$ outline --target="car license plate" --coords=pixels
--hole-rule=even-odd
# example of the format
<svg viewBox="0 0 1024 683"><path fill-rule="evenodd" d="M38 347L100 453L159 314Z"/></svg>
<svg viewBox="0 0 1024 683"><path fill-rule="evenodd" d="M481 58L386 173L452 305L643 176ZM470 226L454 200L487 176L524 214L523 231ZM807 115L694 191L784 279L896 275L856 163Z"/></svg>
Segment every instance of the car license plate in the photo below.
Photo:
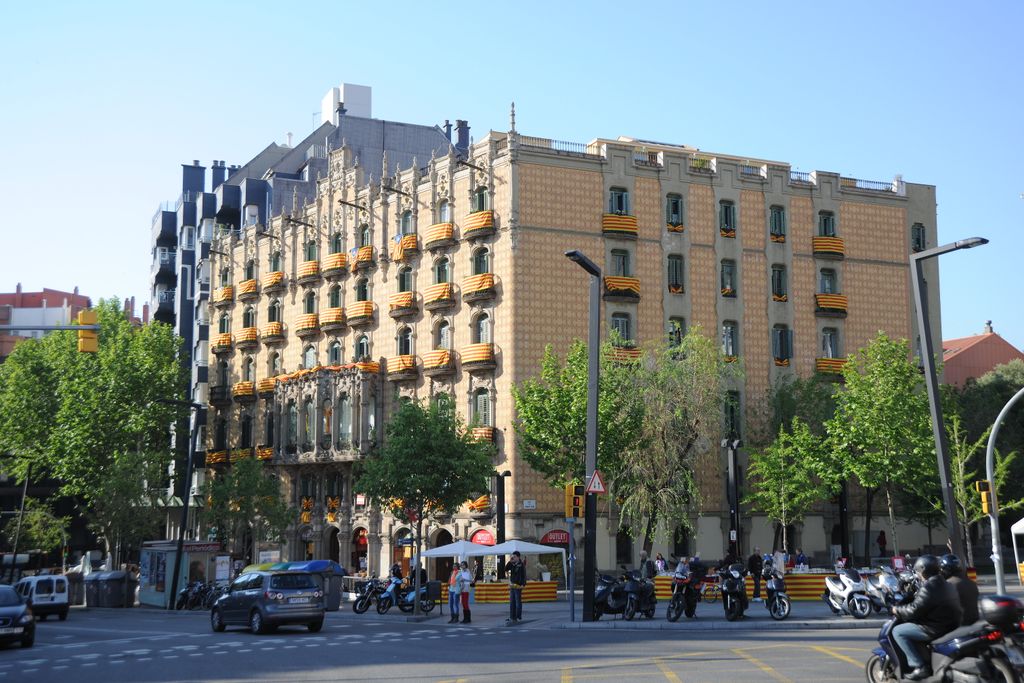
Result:
<svg viewBox="0 0 1024 683"><path fill-rule="evenodd" d="M15 634L23 632L23 627L8 627L4 628L0 628L0 634Z"/></svg>
<svg viewBox="0 0 1024 683"><path fill-rule="evenodd" d="M301 603L307 603L311 600L307 597L293 597L288 599L288 603L294 604Z"/></svg>

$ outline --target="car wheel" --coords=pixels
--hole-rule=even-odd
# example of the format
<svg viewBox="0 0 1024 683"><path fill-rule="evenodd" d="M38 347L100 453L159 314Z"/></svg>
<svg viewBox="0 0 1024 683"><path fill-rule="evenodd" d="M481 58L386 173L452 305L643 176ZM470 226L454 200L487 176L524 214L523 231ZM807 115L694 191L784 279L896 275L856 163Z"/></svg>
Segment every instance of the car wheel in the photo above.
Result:
<svg viewBox="0 0 1024 683"><path fill-rule="evenodd" d="M324 623L323 618L318 621L307 624L308 631L313 632L317 632L321 631Z"/></svg>
<svg viewBox="0 0 1024 683"><path fill-rule="evenodd" d="M220 609L213 609L211 612L211 626L213 631L218 632L223 632L226 627Z"/></svg>
<svg viewBox="0 0 1024 683"><path fill-rule="evenodd" d="M21 648L31 648L34 644L34 638L35 634L33 630L33 633L26 637L21 640Z"/></svg>
<svg viewBox="0 0 1024 683"><path fill-rule="evenodd" d="M254 634L264 634L268 630L261 613L258 609L254 609L250 616L249 624L251 632Z"/></svg>
<svg viewBox="0 0 1024 683"><path fill-rule="evenodd" d="M58 616L60 621L66 621L66 620L68 616L68 612L66 611L61 611Z"/></svg>

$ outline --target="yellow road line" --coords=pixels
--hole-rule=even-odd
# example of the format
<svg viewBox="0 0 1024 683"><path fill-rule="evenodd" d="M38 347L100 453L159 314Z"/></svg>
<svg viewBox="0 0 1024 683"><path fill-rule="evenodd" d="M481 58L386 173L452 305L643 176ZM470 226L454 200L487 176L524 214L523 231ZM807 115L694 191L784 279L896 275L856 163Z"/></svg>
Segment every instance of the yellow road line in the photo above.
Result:
<svg viewBox="0 0 1024 683"><path fill-rule="evenodd" d="M665 677L669 683L682 683L681 679L666 665L662 659L658 658L653 661L657 667Z"/></svg>
<svg viewBox="0 0 1024 683"><path fill-rule="evenodd" d="M732 652L753 664L762 671L781 683L795 683L793 680L781 674L772 667L758 659L748 654L741 649L733 649Z"/></svg>
<svg viewBox="0 0 1024 683"><path fill-rule="evenodd" d="M820 646L812 646L812 649L840 660L854 665L861 668L864 664L850 657L838 653L828 647Z"/></svg>
<svg viewBox="0 0 1024 683"><path fill-rule="evenodd" d="M561 674L561 683L573 683L574 678L571 668L563 668Z"/></svg>

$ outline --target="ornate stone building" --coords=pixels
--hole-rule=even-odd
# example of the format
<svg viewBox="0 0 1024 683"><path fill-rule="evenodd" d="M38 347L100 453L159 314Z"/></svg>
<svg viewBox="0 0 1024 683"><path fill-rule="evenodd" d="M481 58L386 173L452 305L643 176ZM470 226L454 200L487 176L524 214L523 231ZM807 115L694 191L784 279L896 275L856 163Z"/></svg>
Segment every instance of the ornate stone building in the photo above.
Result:
<svg viewBox="0 0 1024 683"><path fill-rule="evenodd" d="M299 513L285 547L285 557L334 556L351 567L379 571L409 555L401 542L409 528L372 508L354 487L354 465L377 443L398 397L452 393L478 438L494 440L497 472L508 470L508 537L537 540L564 527L561 491L553 490L519 458L515 445L511 386L535 374L546 344L560 350L587 333L587 276L562 255L579 248L605 269L602 326L638 343L696 326L722 341L724 353L743 363L745 379L731 387L739 409L723 417L738 435L753 421L774 381L787 374L837 373L844 357L882 330L899 337L915 338L908 263L910 249L935 245L935 188L902 182L868 182L824 172L798 173L783 163L712 154L690 147L619 138L576 144L524 136L515 131L514 114L509 132L490 132L474 145L445 146L428 157L398 162L384 154L378 167L368 168L348 142L326 150L327 166L311 193L263 221L216 230L210 261L219 285L211 297L211 379L206 464L217 469L240 457L258 457L277 470ZM724 456L717 447L704 456L698 478L706 505L693 538L680 537L667 551L720 555L729 529ZM429 546L494 531L494 507L481 500L451 518L431 520L426 533ZM614 508L600 518L599 563L603 567L634 557L632 546L619 535ZM826 503L796 531L805 551L826 553L835 507ZM762 518L743 516L744 547L771 545L771 528ZM928 274L935 335L939 335L937 271Z"/></svg>

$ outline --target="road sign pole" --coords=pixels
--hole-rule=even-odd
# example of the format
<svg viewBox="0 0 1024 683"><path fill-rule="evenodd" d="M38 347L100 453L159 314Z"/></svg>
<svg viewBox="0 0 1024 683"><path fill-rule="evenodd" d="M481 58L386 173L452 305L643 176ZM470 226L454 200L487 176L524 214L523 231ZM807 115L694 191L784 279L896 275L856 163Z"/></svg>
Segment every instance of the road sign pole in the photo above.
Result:
<svg viewBox="0 0 1024 683"><path fill-rule="evenodd" d="M570 615L570 622L575 622L575 549L574 534L575 518L566 518L569 537L569 556L568 560L569 568L569 575L567 578L567 585L569 593Z"/></svg>

